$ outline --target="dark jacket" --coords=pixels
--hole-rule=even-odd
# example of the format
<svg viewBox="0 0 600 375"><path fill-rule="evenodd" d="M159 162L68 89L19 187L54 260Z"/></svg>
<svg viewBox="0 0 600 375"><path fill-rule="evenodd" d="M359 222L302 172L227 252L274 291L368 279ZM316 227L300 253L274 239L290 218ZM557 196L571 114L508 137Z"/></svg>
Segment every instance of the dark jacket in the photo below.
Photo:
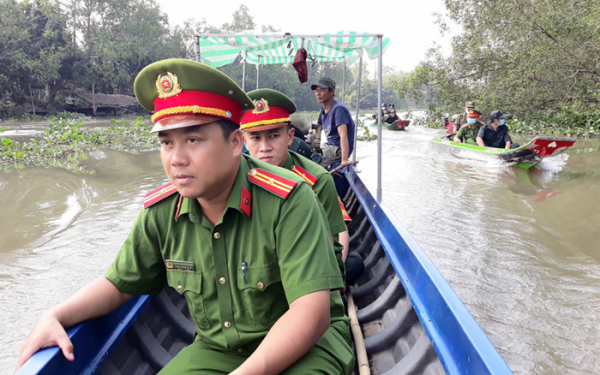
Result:
<svg viewBox="0 0 600 375"><path fill-rule="evenodd" d="M505 148L507 142L513 142L509 134L509 130L508 126L504 125L499 126L497 130L494 130L491 124L487 124L482 127L476 137L481 137L486 147Z"/></svg>

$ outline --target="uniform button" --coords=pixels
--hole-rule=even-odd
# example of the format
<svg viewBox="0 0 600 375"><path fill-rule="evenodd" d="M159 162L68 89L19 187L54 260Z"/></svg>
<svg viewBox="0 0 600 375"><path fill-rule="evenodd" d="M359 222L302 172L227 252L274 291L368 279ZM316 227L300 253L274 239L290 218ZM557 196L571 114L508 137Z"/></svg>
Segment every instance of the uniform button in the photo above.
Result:
<svg viewBox="0 0 600 375"><path fill-rule="evenodd" d="M183 290L183 289L182 285L178 285L176 289L177 289L178 292L182 292Z"/></svg>
<svg viewBox="0 0 600 375"><path fill-rule="evenodd" d="M223 325L224 325L225 328L229 328L231 327L231 323L229 321L225 321Z"/></svg>
<svg viewBox="0 0 600 375"><path fill-rule="evenodd" d="M242 352L243 354L243 348L240 348L236 351L241 354Z"/></svg>
<svg viewBox="0 0 600 375"><path fill-rule="evenodd" d="M258 282L258 283L257 285L259 289L263 289L264 288L264 284L262 282Z"/></svg>
<svg viewBox="0 0 600 375"><path fill-rule="evenodd" d="M220 234L221 233L218 232L214 233L214 237L215 239L219 239L220 238Z"/></svg>
<svg viewBox="0 0 600 375"><path fill-rule="evenodd" d="M222 276L219 280L220 285L221 284L225 284L226 283L226 279L223 277Z"/></svg>

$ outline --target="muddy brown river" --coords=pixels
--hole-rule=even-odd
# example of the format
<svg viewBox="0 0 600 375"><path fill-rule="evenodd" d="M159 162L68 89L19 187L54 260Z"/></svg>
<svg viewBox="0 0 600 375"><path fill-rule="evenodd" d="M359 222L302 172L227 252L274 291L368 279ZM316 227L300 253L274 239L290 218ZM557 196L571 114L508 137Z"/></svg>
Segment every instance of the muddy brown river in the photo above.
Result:
<svg viewBox="0 0 600 375"><path fill-rule="evenodd" d="M428 141L442 133L438 130L410 126L407 132L383 132L383 199L436 265L516 374L598 374L600 367L600 181L600 140L580 140L565 154L546 161L529 171L494 163L460 159L429 149ZM52 306L62 301L84 284L101 275L110 264L142 207L144 193L165 183L166 178L156 151L134 155L116 151L101 150L91 154L85 164L96 174L84 175L58 169L27 168L0 174L0 314L4 326L0 333L0 374L12 373L20 348L39 315ZM374 193L376 186L376 142L359 142L357 156L361 177Z"/></svg>

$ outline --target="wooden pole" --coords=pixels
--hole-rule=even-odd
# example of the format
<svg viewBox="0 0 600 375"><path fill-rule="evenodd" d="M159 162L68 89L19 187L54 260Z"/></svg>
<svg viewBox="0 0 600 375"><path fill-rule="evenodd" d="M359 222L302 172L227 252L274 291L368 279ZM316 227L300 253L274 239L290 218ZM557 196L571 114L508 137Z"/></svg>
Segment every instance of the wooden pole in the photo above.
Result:
<svg viewBox="0 0 600 375"><path fill-rule="evenodd" d="M359 375L371 375L366 350L362 333L357 317L356 310L352 295L349 289L346 293L348 305L348 314L351 320L351 330L353 335L357 358L358 365Z"/></svg>

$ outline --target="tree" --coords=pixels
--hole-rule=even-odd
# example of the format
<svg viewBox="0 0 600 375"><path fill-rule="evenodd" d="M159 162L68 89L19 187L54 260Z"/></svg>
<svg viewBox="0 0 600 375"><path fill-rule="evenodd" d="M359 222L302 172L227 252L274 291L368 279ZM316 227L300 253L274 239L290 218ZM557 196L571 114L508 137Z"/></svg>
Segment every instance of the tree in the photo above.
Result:
<svg viewBox="0 0 600 375"><path fill-rule="evenodd" d="M424 62L413 72L398 81L396 88L400 96L409 95L418 100L427 100L429 104L429 119L439 118L443 112L461 111L465 100L476 100L479 108L487 112L500 108L524 118L535 119L559 119L582 115L595 117L600 111L600 55L597 50L600 43L600 3L586 0L514 0L510 2L495 0L445 0L449 19L462 27L464 32L453 39L453 54L446 58L442 56L439 48L433 48Z"/></svg>

